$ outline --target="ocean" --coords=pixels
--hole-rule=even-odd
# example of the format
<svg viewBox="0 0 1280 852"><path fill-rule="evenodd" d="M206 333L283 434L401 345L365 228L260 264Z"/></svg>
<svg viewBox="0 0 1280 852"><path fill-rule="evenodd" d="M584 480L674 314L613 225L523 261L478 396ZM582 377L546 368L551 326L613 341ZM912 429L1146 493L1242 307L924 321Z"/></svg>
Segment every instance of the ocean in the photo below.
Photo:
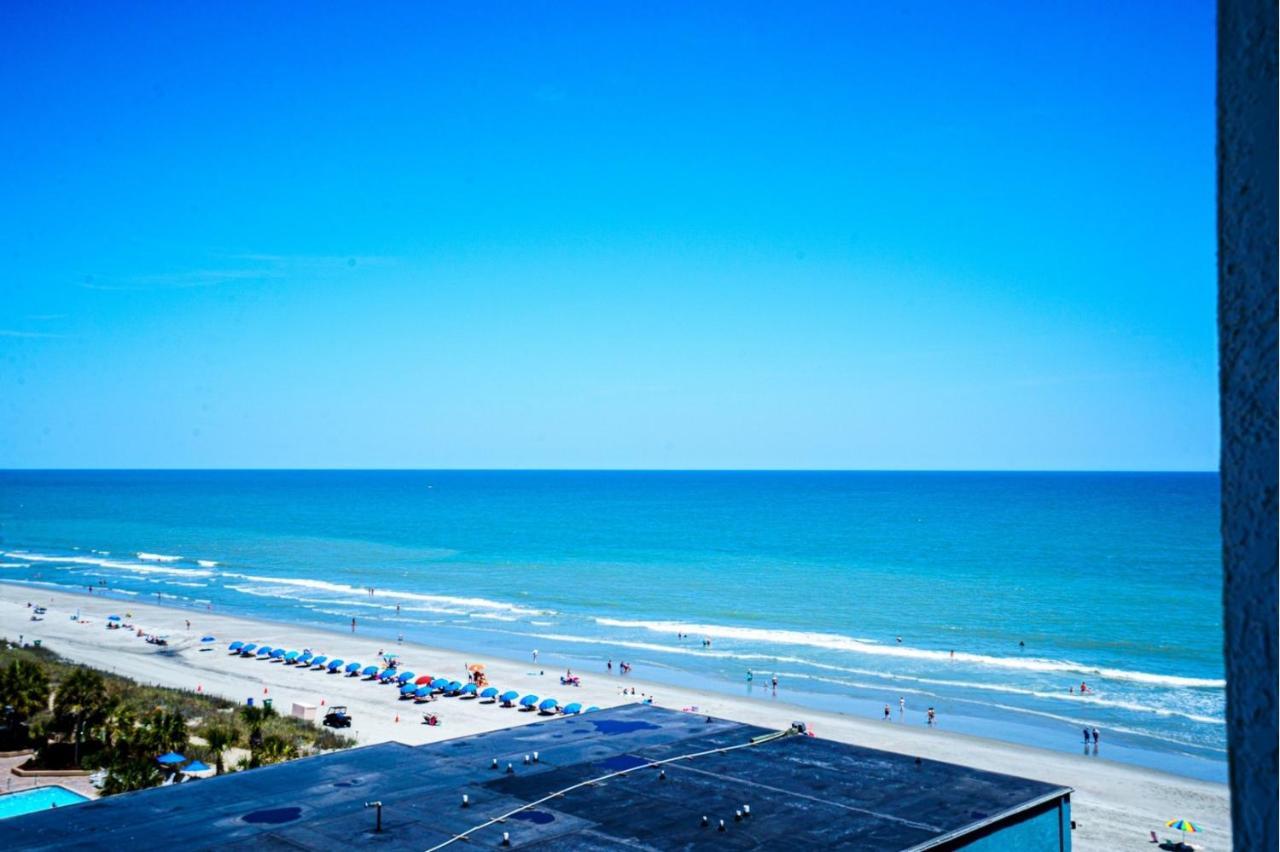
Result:
<svg viewBox="0 0 1280 852"><path fill-rule="evenodd" d="M941 728L1067 751L1083 751L1081 728L1101 729L1099 756L1220 782L1226 778L1217 474L1076 473L409 471L0 471L0 581L96 590L120 598L349 630L354 617L361 633L528 660L537 648L540 668L570 667L588 675L625 660L645 679L879 718L888 703L894 722L924 725L926 708L934 707ZM9 584L0 595L27 595Z"/></svg>

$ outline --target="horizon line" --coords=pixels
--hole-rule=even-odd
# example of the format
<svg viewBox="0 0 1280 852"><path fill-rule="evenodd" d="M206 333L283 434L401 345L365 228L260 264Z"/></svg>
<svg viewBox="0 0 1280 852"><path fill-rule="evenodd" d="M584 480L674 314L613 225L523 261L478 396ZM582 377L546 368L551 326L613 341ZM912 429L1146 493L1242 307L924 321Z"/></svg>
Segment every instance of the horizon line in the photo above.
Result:
<svg viewBox="0 0 1280 852"><path fill-rule="evenodd" d="M1122 468L820 468L758 467L726 468L709 467L670 468L606 467L283 467L176 467L2 467L0 473L151 472L361 472L407 473L422 472L529 473L843 473L937 473L1028 474L1220 474L1219 468L1195 469Z"/></svg>

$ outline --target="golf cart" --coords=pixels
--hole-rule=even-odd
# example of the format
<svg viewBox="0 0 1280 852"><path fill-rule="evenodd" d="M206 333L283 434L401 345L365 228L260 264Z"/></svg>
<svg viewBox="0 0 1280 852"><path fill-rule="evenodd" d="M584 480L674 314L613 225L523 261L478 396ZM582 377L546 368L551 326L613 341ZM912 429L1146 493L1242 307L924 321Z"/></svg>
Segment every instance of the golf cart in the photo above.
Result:
<svg viewBox="0 0 1280 852"><path fill-rule="evenodd" d="M346 706L333 706L328 711L324 717L323 722L325 726L336 728L346 728L351 726L352 720L348 714Z"/></svg>

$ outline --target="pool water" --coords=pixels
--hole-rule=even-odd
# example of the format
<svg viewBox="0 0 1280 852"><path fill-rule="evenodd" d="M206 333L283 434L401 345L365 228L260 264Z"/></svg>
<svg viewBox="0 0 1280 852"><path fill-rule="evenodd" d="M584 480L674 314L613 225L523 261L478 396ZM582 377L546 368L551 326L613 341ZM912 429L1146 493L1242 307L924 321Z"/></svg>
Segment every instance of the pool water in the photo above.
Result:
<svg viewBox="0 0 1280 852"><path fill-rule="evenodd" d="M5 819L51 808L77 804L88 800L88 798L60 786L48 786L4 795L0 795L0 819Z"/></svg>

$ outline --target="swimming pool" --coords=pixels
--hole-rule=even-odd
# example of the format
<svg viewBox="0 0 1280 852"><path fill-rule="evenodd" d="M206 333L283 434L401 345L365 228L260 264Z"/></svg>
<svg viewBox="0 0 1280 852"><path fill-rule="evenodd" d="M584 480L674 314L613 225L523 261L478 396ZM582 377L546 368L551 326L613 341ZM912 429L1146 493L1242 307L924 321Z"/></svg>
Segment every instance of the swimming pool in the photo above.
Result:
<svg viewBox="0 0 1280 852"><path fill-rule="evenodd" d="M0 795L0 819L5 819L51 808L77 804L88 800L88 798L60 786L49 786L24 791Z"/></svg>

